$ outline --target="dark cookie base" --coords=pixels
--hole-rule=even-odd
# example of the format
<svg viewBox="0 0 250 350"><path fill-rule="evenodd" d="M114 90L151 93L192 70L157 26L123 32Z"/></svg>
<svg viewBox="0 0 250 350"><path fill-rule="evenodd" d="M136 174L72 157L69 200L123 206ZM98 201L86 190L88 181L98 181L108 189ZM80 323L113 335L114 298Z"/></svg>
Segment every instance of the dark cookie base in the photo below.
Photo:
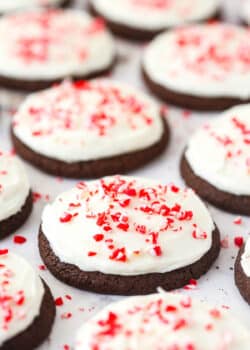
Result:
<svg viewBox="0 0 250 350"><path fill-rule="evenodd" d="M42 90L50 87L61 82L62 81L67 78L74 80L74 81L79 80L85 80L99 77L100 76L105 75L110 73L114 67L116 62L116 57L111 64L107 67L104 69L100 70L96 70L96 71L86 75L78 76L65 76L60 78L48 80L28 80L14 79L9 77L5 77L0 75L0 87L15 90L21 91L25 92Z"/></svg>
<svg viewBox="0 0 250 350"><path fill-rule="evenodd" d="M249 305L250 303L250 278L247 276L245 274L242 268L241 263L241 257L244 252L245 246L244 244L239 251L235 264L234 274L235 282L235 283L238 288L240 293Z"/></svg>
<svg viewBox="0 0 250 350"><path fill-rule="evenodd" d="M160 141L154 145L146 149L139 151L125 154L108 158L105 158L91 161L68 163L41 155L35 152L25 145L12 133L12 139L16 152L24 159L43 171L56 176L75 178L96 178L119 173L125 173L129 171L140 167L155 158L161 153L163 152L167 145L170 137L170 131L167 122L162 118L164 125L164 133Z"/></svg>
<svg viewBox="0 0 250 350"><path fill-rule="evenodd" d="M48 337L51 331L54 322L55 316L56 310L55 312L55 307L54 300L51 294L50 290L46 284L44 283L45 288L45 292L40 311L40 314L28 328L24 331L13 338L4 343L0 348L0 350L33 350L44 342Z"/></svg>
<svg viewBox="0 0 250 350"><path fill-rule="evenodd" d="M183 155L180 166L181 174L187 185L195 190L195 191L200 197L217 207L221 209L229 212L234 214L245 215L250 216L250 196L236 195L222 191L218 189L209 183L198 176L194 173L184 155Z"/></svg>
<svg viewBox="0 0 250 350"><path fill-rule="evenodd" d="M211 248L200 260L193 264L168 273L155 273L136 276L123 276L107 274L104 274L100 272L87 272L80 270L77 266L70 264L61 262L57 256L53 252L47 239L40 228L39 237L39 246L40 254L44 262L52 274L61 281L76 288L104 294L125 295L143 295L156 292L157 288L160 287L168 291L180 288L188 284L191 279L197 279L207 272L220 253L220 235L218 229L216 228L213 233L213 243Z"/></svg>
<svg viewBox="0 0 250 350"><path fill-rule="evenodd" d="M184 94L173 91L153 81L142 66L142 73L144 80L150 89L155 95L159 96L162 100L171 104L185 108L203 111L219 111L224 110L239 104L245 103L249 103L250 99L246 100L241 100L240 98L226 97L221 96L216 98L206 97L196 97L198 96Z"/></svg>
<svg viewBox="0 0 250 350"><path fill-rule="evenodd" d="M32 210L33 204L32 192L30 192L23 206L18 213L17 213L6 219L2 221L0 221L0 239L2 239L10 235L23 225L29 216Z"/></svg>
<svg viewBox="0 0 250 350"><path fill-rule="evenodd" d="M91 0L89 0L89 5L88 5L90 13L95 16L103 17L105 21L112 32L117 35L121 37L136 41L146 41L150 40L155 36L166 30L170 29L171 28L164 27L158 30L151 30L141 29L127 25L122 24L111 20L107 18L106 18L100 13L98 11L91 2ZM204 22L210 20L219 20L220 16L220 12L219 12L215 14L210 18L203 18L205 19L198 22Z"/></svg>

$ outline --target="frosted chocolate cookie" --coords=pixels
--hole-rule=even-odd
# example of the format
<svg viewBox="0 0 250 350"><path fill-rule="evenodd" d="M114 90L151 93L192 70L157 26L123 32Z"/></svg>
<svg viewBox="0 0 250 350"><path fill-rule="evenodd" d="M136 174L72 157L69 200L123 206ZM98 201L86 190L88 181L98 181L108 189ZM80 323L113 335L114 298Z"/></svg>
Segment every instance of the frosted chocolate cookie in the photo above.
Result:
<svg viewBox="0 0 250 350"><path fill-rule="evenodd" d="M49 335L54 321L55 313L55 307L53 298L47 285L42 281L34 270L26 260L10 252L6 249L0 249L0 313L0 350L14 350L19 349L32 350L44 342Z"/></svg>
<svg viewBox="0 0 250 350"><path fill-rule="evenodd" d="M41 256L51 273L60 280L79 289L88 290L100 293L129 295L140 294L147 294L156 290L159 285L168 290L177 289L189 283L191 279L196 279L207 272L218 255L220 248L220 235L205 206L191 190L183 190L173 185L165 185L149 180L137 178L119 176L115 176L85 183L81 183L71 190L58 196L54 202L46 206L42 215L39 237L39 247Z"/></svg>
<svg viewBox="0 0 250 350"><path fill-rule="evenodd" d="M141 350L163 349L176 350L211 350L219 349L232 350L249 350L250 334L248 328L226 310L220 307L213 307L208 304L191 299L190 297L179 294L164 293L145 296L139 296L127 298L119 302L113 303L105 308L81 327L77 333L75 350L92 350L96 349L101 350L107 349L112 350L120 349Z"/></svg>
<svg viewBox="0 0 250 350"><path fill-rule="evenodd" d="M123 173L145 164L163 152L169 140L169 129L166 121L161 115L160 106L151 99L139 91L126 85L108 80L99 79L90 82L80 81L73 83L67 82L48 90L31 95L20 108L14 118L13 127L13 140L17 153L37 167L53 175L76 178L98 177L118 173Z"/></svg>
<svg viewBox="0 0 250 350"><path fill-rule="evenodd" d="M235 282L243 298L250 304L250 239L248 239L248 241L243 245L239 251L235 264L234 275L235 273Z"/></svg>
<svg viewBox="0 0 250 350"><path fill-rule="evenodd" d="M1 14L5 14L9 12L28 8L44 6L48 7L61 6L59 7L65 6L70 3L71 0L0 0L0 12Z"/></svg>
<svg viewBox="0 0 250 350"><path fill-rule="evenodd" d="M181 164L181 169L182 175L188 186L192 187L199 196L218 207L229 212L250 216L250 160L249 156L250 148L250 120L249 116L250 110L250 104L235 107L223 113L221 117L216 118L197 131L191 138L184 153Z"/></svg>
<svg viewBox="0 0 250 350"><path fill-rule="evenodd" d="M104 17L109 26L114 33L134 39L139 39L144 40L149 39L160 32L168 28L182 25L189 22L195 22L215 18L219 11L219 0L159 0L118 0L114 1L106 0L91 0L90 5L94 13Z"/></svg>
<svg viewBox="0 0 250 350"><path fill-rule="evenodd" d="M45 10L40 9L26 11L4 16L0 20L0 85L7 87L28 90L35 90L44 88L67 77L78 78L85 78L100 75L110 70L114 63L115 57L115 47L113 39L111 35L107 30L102 20L90 17L89 15L79 10Z"/></svg>
<svg viewBox="0 0 250 350"><path fill-rule="evenodd" d="M0 152L0 239L1 239L11 234L19 228L27 219L31 212L33 204L31 190L28 178L22 163L15 156Z"/></svg>
<svg viewBox="0 0 250 350"><path fill-rule="evenodd" d="M250 99L250 33L247 29L227 24L218 23L183 27L164 33L154 39L150 45L146 48L143 60L143 71L144 77L150 89L156 94L168 102L178 105L194 109L207 110L221 110L243 102L248 102Z"/></svg>
<svg viewBox="0 0 250 350"><path fill-rule="evenodd" d="M240 11L240 16L242 20L246 25L250 25L250 1L248 0L241 0L240 3L240 7L239 5Z"/></svg>

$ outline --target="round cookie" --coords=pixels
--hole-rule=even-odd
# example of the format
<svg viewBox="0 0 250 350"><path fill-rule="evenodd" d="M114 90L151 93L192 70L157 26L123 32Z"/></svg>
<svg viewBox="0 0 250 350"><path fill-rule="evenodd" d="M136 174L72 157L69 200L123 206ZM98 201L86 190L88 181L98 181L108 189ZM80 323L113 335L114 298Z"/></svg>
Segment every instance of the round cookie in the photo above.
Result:
<svg viewBox="0 0 250 350"><path fill-rule="evenodd" d="M219 11L219 0L162 0L117 0L112 2L109 0L90 0L90 6L92 11L96 14L104 17L109 26L114 33L131 38L131 39L144 40L150 39L155 35L168 28L182 25L189 22L195 22L215 18Z"/></svg>
<svg viewBox="0 0 250 350"><path fill-rule="evenodd" d="M222 209L233 213L245 215L250 215L250 160L249 156L250 148L250 121L249 117L250 109L250 104L235 107L225 112L219 117L206 124L193 135L188 143L181 162L181 173L188 186L194 189L198 195L212 204Z"/></svg>
<svg viewBox="0 0 250 350"><path fill-rule="evenodd" d="M37 7L44 6L49 6L47 7L54 6L58 6L62 7L67 5L69 4L71 0L10 0L0 0L0 13L3 14L9 13L9 12L22 9L31 8L37 6Z"/></svg>
<svg viewBox="0 0 250 350"><path fill-rule="evenodd" d="M14 117L13 128L13 141L17 153L37 167L53 175L76 178L99 177L116 173L123 173L145 164L160 154L165 149L169 139L169 128L167 122L161 115L160 107L152 99L135 89L123 84L104 79L90 81L66 82L53 88L30 96L24 103Z"/></svg>
<svg viewBox="0 0 250 350"><path fill-rule="evenodd" d="M234 272L235 282L243 298L250 304L250 239L248 239L246 243L240 248L235 264Z"/></svg>
<svg viewBox="0 0 250 350"><path fill-rule="evenodd" d="M33 204L31 190L28 178L22 163L15 156L0 152L0 239L4 238L14 232L27 220L31 212Z"/></svg>
<svg viewBox="0 0 250 350"><path fill-rule="evenodd" d="M79 78L87 78L106 73L113 67L115 59L115 45L112 36L107 30L104 23L101 19L91 17L87 14L80 10L44 9L35 9L8 15L6 15L0 18L0 85L4 87L25 90L34 90L46 88L52 84L60 81L66 77Z"/></svg>
<svg viewBox="0 0 250 350"><path fill-rule="evenodd" d="M0 350L14 350L18 349L33 350L43 342L49 336L55 317L55 307L53 298L47 285L42 281L34 270L26 260L10 252L6 249L0 249L0 292L1 296L0 301Z"/></svg>
<svg viewBox="0 0 250 350"><path fill-rule="evenodd" d="M245 326L225 309L211 306L203 302L192 300L190 297L179 294L167 293L163 293L144 296L139 296L127 298L119 302L113 303L105 308L81 327L77 333L75 348L77 350L103 350L107 349L112 350L150 350L154 349L181 350L213 350L217 349L234 350L245 350L249 349L250 334L248 328Z"/></svg>
<svg viewBox="0 0 250 350"><path fill-rule="evenodd" d="M142 65L144 78L150 89L157 95L167 101L176 105L193 109L206 110L221 110L250 100L250 63L249 32L246 28L220 23L196 25L176 29L162 34L155 38L145 51Z"/></svg>
<svg viewBox="0 0 250 350"><path fill-rule="evenodd" d="M146 294L153 292L160 286L167 290L177 289L189 283L191 279L196 279L207 272L218 255L220 248L220 235L205 206L191 190L182 190L173 185L165 185L149 180L131 177L113 176L85 183L81 183L71 190L58 196L54 202L46 206L42 215L39 237L39 246L41 257L48 268L55 277L68 284L81 289L100 293L125 295Z"/></svg>

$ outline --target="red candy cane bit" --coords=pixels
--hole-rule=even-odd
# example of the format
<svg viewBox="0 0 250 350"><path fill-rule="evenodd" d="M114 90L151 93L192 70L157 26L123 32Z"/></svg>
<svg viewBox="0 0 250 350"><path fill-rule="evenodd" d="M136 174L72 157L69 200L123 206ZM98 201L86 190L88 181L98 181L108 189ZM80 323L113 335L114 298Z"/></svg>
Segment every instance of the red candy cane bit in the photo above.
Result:
<svg viewBox="0 0 250 350"><path fill-rule="evenodd" d="M93 251L89 251L88 254L89 257L92 257L97 255L97 253Z"/></svg>
<svg viewBox="0 0 250 350"><path fill-rule="evenodd" d="M239 247L240 249L244 243L244 240L242 236L238 236L234 238L234 242L235 246Z"/></svg>
<svg viewBox="0 0 250 350"><path fill-rule="evenodd" d="M73 214L67 213L66 213L61 217L59 218L61 219L59 219L61 223L67 223L71 221L72 221L73 218L79 215L78 214L78 213Z"/></svg>
<svg viewBox="0 0 250 350"><path fill-rule="evenodd" d="M213 310L209 310L211 311L209 312L212 317L216 319L217 319L221 318L221 314L220 310L216 309L211 309Z"/></svg>
<svg viewBox="0 0 250 350"><path fill-rule="evenodd" d="M9 251L8 249L0 249L0 255L7 255Z"/></svg>
<svg viewBox="0 0 250 350"><path fill-rule="evenodd" d="M103 240L104 239L104 235L102 234L97 234L93 236L93 237L96 242L99 242Z"/></svg>
<svg viewBox="0 0 250 350"><path fill-rule="evenodd" d="M177 320L177 321L174 326L173 329L175 331L177 331L187 326L187 322L186 320L182 318L182 319Z"/></svg>
<svg viewBox="0 0 250 350"><path fill-rule="evenodd" d="M126 250L125 247L121 247L123 248L119 248L113 251L112 255L109 256L109 259L112 260L120 262L126 262L127 260Z"/></svg>
<svg viewBox="0 0 250 350"><path fill-rule="evenodd" d="M241 225L242 223L242 218L240 217L236 217L238 218L234 219L233 223L237 225Z"/></svg>
<svg viewBox="0 0 250 350"><path fill-rule="evenodd" d="M26 238L20 235L15 235L13 238L13 242L16 244L24 244L27 240Z"/></svg>
<svg viewBox="0 0 250 350"><path fill-rule="evenodd" d="M64 304L62 297L59 297L55 299L55 305L60 307L61 306Z"/></svg>
<svg viewBox="0 0 250 350"><path fill-rule="evenodd" d="M118 322L118 317L115 313L110 311L106 320L102 320L98 321L98 325L102 328L101 329L98 333L98 335L103 336L109 336L114 337L119 331L122 327Z"/></svg>
<svg viewBox="0 0 250 350"><path fill-rule="evenodd" d="M169 313L176 312L178 311L178 308L176 306L172 305L167 305L165 309L166 312L171 312Z"/></svg>
<svg viewBox="0 0 250 350"><path fill-rule="evenodd" d="M152 248L153 255L157 256L159 256L157 257L162 256L162 250L160 246L156 246Z"/></svg>
<svg viewBox="0 0 250 350"><path fill-rule="evenodd" d="M77 81L76 80L73 84L73 87L77 90L89 90L91 87L91 83L87 81L81 80Z"/></svg>

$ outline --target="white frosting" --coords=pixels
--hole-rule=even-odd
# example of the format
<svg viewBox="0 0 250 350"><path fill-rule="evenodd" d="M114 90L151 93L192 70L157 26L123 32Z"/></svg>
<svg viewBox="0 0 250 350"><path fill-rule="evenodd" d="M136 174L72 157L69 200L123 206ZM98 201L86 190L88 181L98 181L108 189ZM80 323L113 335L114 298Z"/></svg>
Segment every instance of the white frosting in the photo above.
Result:
<svg viewBox="0 0 250 350"><path fill-rule="evenodd" d="M246 276L250 277L250 239L248 239L245 245L244 252L241 257L241 265L243 270L246 275Z"/></svg>
<svg viewBox="0 0 250 350"><path fill-rule="evenodd" d="M226 310L221 308L215 308L207 304L194 300L184 295L167 293L127 298L119 302L111 304L82 326L77 334L76 341L76 350L150 350L155 349L166 350L249 350L250 334L248 328L244 326Z"/></svg>
<svg viewBox="0 0 250 350"><path fill-rule="evenodd" d="M62 0L0 0L0 13L6 13L12 11L21 9L25 8L29 8L37 6L54 6L59 5L64 1Z"/></svg>
<svg viewBox="0 0 250 350"><path fill-rule="evenodd" d="M188 144L185 156L194 173L220 190L237 195L250 195L250 121L249 117L250 109L250 104L237 106L223 113L222 116L215 119L205 125L192 136Z"/></svg>
<svg viewBox="0 0 250 350"><path fill-rule="evenodd" d="M163 133L163 123L160 114L160 108L153 100L142 93L126 85L108 80L99 79L87 83L83 82L73 83L65 82L57 87L30 96L20 108L14 118L14 133L20 140L37 153L67 162L84 161L103 158L127 153L147 148L158 142L161 138Z"/></svg>
<svg viewBox="0 0 250 350"><path fill-rule="evenodd" d="M42 215L42 230L49 242L52 249L61 261L73 264L85 271L98 271L109 274L126 275L138 275L150 273L165 273L191 264L197 261L207 253L211 247L214 224L205 206L197 196L190 190L183 190L170 186L165 186L151 180L128 177L115 176L82 184L58 196L54 202L46 206Z"/></svg>
<svg viewBox="0 0 250 350"><path fill-rule="evenodd" d="M213 0L152 0L117 0L113 1L107 0L92 0L93 5L98 12L107 19L114 22L135 28L147 30L160 30L169 27L180 25L192 21L198 21L212 17L219 10L219 0Z"/></svg>
<svg viewBox="0 0 250 350"><path fill-rule="evenodd" d="M45 10L37 9L5 16L0 19L0 75L17 79L34 80L48 80L62 78L69 76L84 76L107 68L112 64L115 54L114 42L101 19L94 19L82 11L78 10Z"/></svg>
<svg viewBox="0 0 250 350"><path fill-rule="evenodd" d="M24 168L22 164L19 159L14 156L0 153L0 221L8 218L13 215L18 213L24 204L27 198L30 191L30 187L28 178Z"/></svg>
<svg viewBox="0 0 250 350"><path fill-rule="evenodd" d="M192 26L176 29L159 35L146 49L143 62L144 69L151 80L160 85L177 93L181 93L201 97L232 97L244 99L246 100L250 98L250 38L249 31L242 27L219 23Z"/></svg>
<svg viewBox="0 0 250 350"><path fill-rule="evenodd" d="M44 293L44 288L40 279L34 270L26 260L12 253L8 253L4 255L0 255L0 334L0 345L24 331L32 324L34 320L40 313L40 309Z"/></svg>

